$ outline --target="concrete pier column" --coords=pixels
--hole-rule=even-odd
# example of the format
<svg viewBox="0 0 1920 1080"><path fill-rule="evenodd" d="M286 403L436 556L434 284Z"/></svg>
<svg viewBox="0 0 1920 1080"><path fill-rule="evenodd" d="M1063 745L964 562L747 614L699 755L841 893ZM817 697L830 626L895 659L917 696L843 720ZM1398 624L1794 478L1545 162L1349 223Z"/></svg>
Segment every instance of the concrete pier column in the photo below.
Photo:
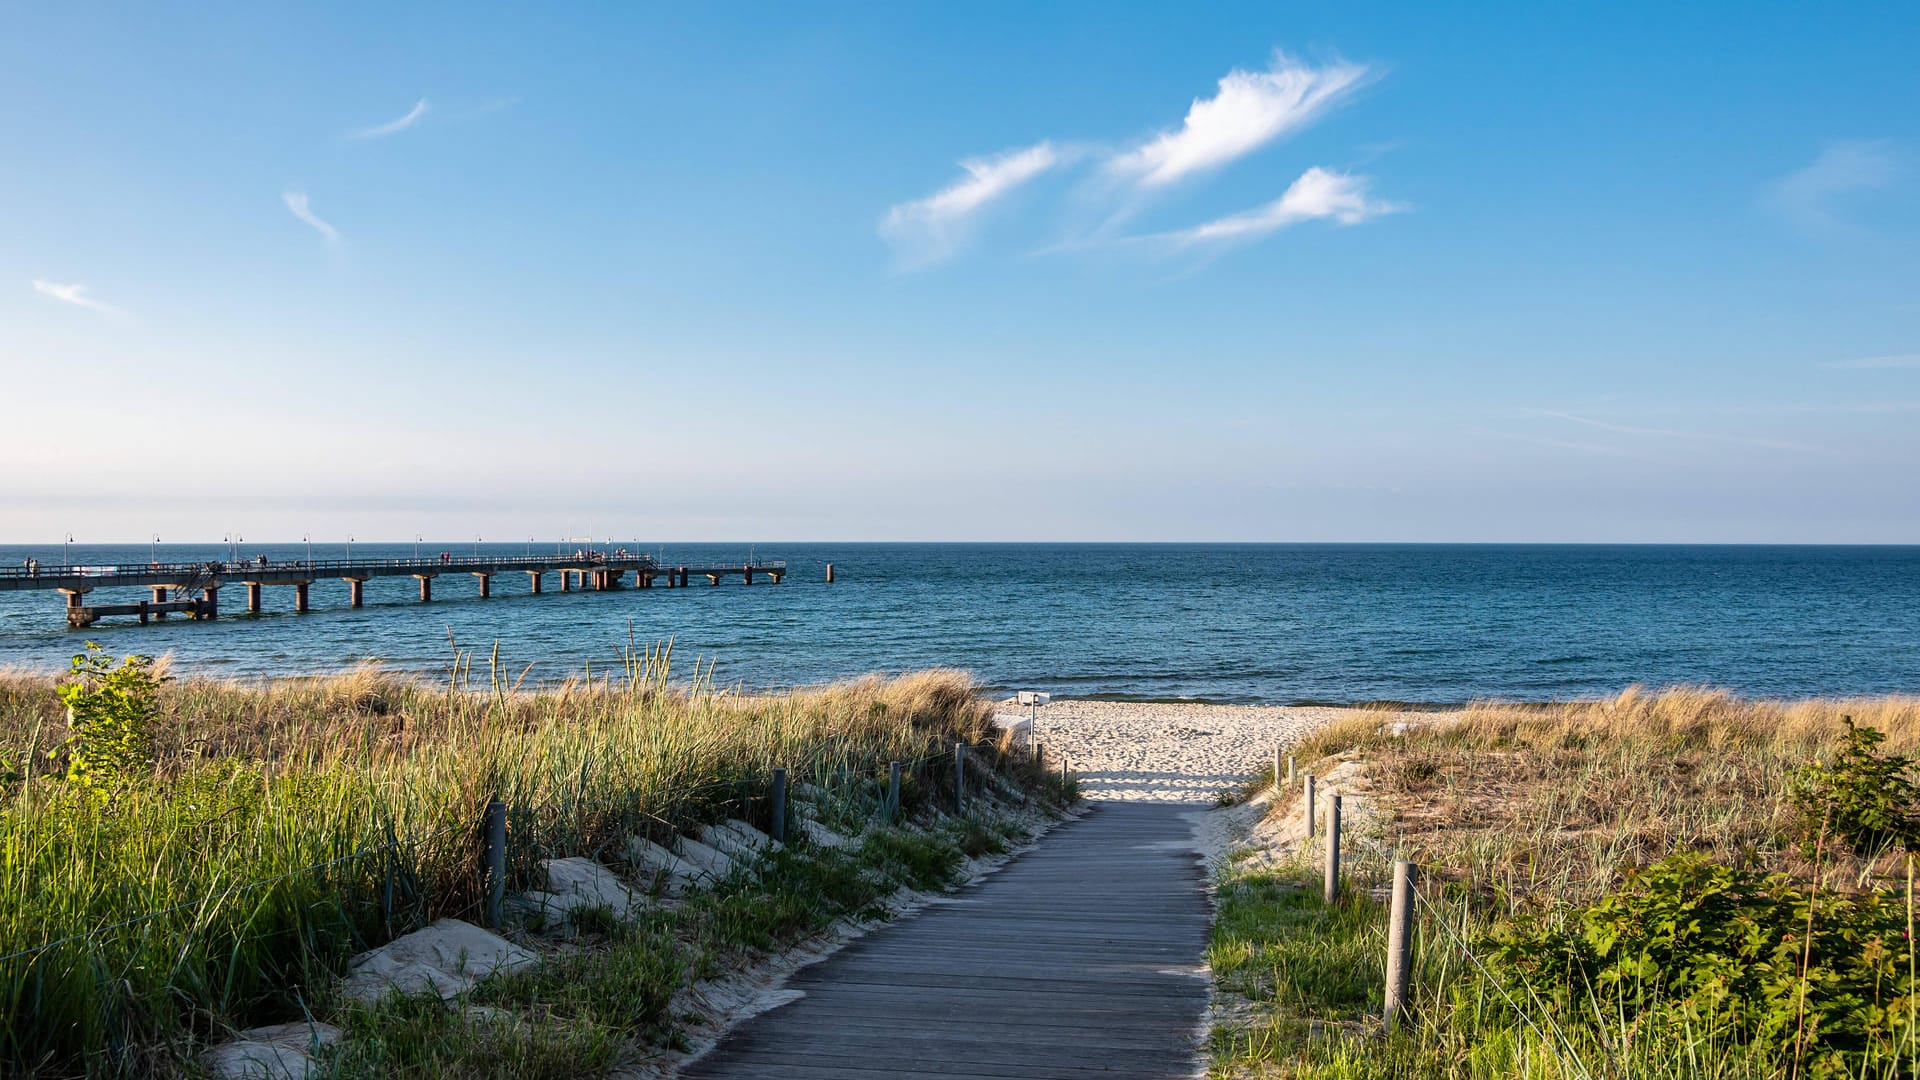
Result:
<svg viewBox="0 0 1920 1080"><path fill-rule="evenodd" d="M350 588L350 608L360 608L364 606L364 591L365 579L347 578Z"/></svg>
<svg viewBox="0 0 1920 1080"><path fill-rule="evenodd" d="M543 573L539 571L527 571L530 581L530 593L537 596L543 592Z"/></svg>
<svg viewBox="0 0 1920 1080"><path fill-rule="evenodd" d="M718 586L721 582L721 575L718 573L709 573L706 575L709 579L711 586Z"/></svg>
<svg viewBox="0 0 1920 1080"><path fill-rule="evenodd" d="M428 602L432 601L432 583L434 575L415 575L420 584L420 602Z"/></svg>
<svg viewBox="0 0 1920 1080"><path fill-rule="evenodd" d="M309 582L295 582L296 595L295 600L295 613L307 613L309 609Z"/></svg>
<svg viewBox="0 0 1920 1080"><path fill-rule="evenodd" d="M198 617L207 620L217 619L219 610L218 605L219 585L212 585L202 590L202 608Z"/></svg>
<svg viewBox="0 0 1920 1080"><path fill-rule="evenodd" d="M606 589L615 590L622 588L624 584L625 571L618 569L608 569L603 572Z"/></svg>
<svg viewBox="0 0 1920 1080"><path fill-rule="evenodd" d="M827 584L834 584L834 565L831 563L827 563L825 569L825 580Z"/></svg>
<svg viewBox="0 0 1920 1080"><path fill-rule="evenodd" d="M151 602L144 600L139 602L138 607L138 620L140 625L147 625L149 621Z"/></svg>
<svg viewBox="0 0 1920 1080"><path fill-rule="evenodd" d="M478 596L483 599L490 598L490 590L491 574L487 573L475 573L474 576L478 579L479 585Z"/></svg>
<svg viewBox="0 0 1920 1080"><path fill-rule="evenodd" d="M742 568L743 580L743 584L751 586L754 582L754 569L750 566L745 566Z"/></svg>
<svg viewBox="0 0 1920 1080"><path fill-rule="evenodd" d="M784 575L784 571L775 570L767 572L772 583L777 585L780 584Z"/></svg>
<svg viewBox="0 0 1920 1080"><path fill-rule="evenodd" d="M573 571L563 569L559 572L561 576L561 586L563 592L572 591L573 579Z"/></svg>
<svg viewBox="0 0 1920 1080"><path fill-rule="evenodd" d="M151 596L153 604L162 604L168 600L168 586L151 586ZM167 614L164 609L154 613L154 618L164 620Z"/></svg>
<svg viewBox="0 0 1920 1080"><path fill-rule="evenodd" d="M687 567L681 566L679 569L679 585L683 588L688 587L690 574Z"/></svg>
<svg viewBox="0 0 1920 1080"><path fill-rule="evenodd" d="M262 584L258 582L245 582L247 593L247 610L249 614L259 614L262 609Z"/></svg>

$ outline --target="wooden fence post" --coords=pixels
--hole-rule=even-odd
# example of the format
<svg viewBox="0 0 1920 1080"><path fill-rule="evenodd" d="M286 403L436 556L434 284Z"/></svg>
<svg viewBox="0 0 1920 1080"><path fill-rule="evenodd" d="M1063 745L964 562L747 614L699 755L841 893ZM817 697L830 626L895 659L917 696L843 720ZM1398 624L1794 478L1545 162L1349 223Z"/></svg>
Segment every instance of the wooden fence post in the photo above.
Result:
<svg viewBox="0 0 1920 1080"><path fill-rule="evenodd" d="M1305 837L1312 838L1316 832L1315 809L1315 778L1313 774L1305 773L1303 780L1304 799L1303 808L1303 815L1305 827Z"/></svg>
<svg viewBox="0 0 1920 1080"><path fill-rule="evenodd" d="M964 815L965 801L964 792L966 748L964 743L957 743L955 745L955 789L954 802L956 815Z"/></svg>
<svg viewBox="0 0 1920 1080"><path fill-rule="evenodd" d="M785 842L786 834L787 771L784 767L775 767L772 772L772 787L770 803L770 834L775 842Z"/></svg>
<svg viewBox="0 0 1920 1080"><path fill-rule="evenodd" d="M1405 1007L1410 971L1413 914L1412 910L1415 865L1405 860L1396 860L1394 864L1387 948L1383 1019L1387 1030L1392 1030L1397 1013Z"/></svg>
<svg viewBox="0 0 1920 1080"><path fill-rule="evenodd" d="M889 776L887 802L887 822L892 823L898 820L900 812L900 792L902 765L899 761L890 761L889 766Z"/></svg>
<svg viewBox="0 0 1920 1080"><path fill-rule="evenodd" d="M506 806L496 797L487 804L484 823L483 860L483 887L485 920L488 927L498 929L501 924L503 903L506 847Z"/></svg>
<svg viewBox="0 0 1920 1080"><path fill-rule="evenodd" d="M1325 841L1325 877L1323 889L1323 901L1330 905L1337 901L1340 889L1341 794L1336 792L1329 795L1327 831Z"/></svg>

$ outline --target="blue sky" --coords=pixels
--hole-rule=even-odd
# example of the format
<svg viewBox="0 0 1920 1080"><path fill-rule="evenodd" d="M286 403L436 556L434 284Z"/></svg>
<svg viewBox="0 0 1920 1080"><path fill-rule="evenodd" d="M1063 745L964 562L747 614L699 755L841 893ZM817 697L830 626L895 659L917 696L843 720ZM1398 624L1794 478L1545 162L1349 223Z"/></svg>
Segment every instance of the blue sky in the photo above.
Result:
<svg viewBox="0 0 1920 1080"><path fill-rule="evenodd" d="M0 388L0 542L206 537L550 535L566 529L661 539L1920 541L1920 17L1914 6L1370 6L1003 5L608 6L518 16L457 6L11 7L0 30Z"/></svg>

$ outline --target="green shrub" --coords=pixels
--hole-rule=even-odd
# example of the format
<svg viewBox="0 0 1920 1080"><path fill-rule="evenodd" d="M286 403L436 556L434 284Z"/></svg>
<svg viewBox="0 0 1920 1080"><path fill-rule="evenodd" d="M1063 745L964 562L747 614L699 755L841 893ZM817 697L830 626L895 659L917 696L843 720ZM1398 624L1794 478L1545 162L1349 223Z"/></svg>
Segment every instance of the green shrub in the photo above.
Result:
<svg viewBox="0 0 1920 1080"><path fill-rule="evenodd" d="M1876 749L1886 736L1873 728L1855 726L1850 716L1842 718L1846 728L1843 747L1831 764L1807 766L1794 771L1789 778L1788 798L1798 814L1803 839L1810 847L1823 835L1847 843L1858 854L1874 856L1895 845L1912 849L1920 844L1920 795L1910 777L1912 758L1899 755L1881 755Z"/></svg>
<svg viewBox="0 0 1920 1080"><path fill-rule="evenodd" d="M1884 890L1849 896L1797 884L1785 875L1745 871L1682 853L1639 872L1618 892L1556 920L1525 916L1489 934L1496 969L1523 993L1544 997L1564 1013L1599 1000L1611 1012L1687 1022L1694 1030L1789 1051L1805 1063L1807 1076L1845 1075L1843 1056L1891 1056L1910 1030L1914 1002L1910 926L1904 899Z"/></svg>
<svg viewBox="0 0 1920 1080"><path fill-rule="evenodd" d="M154 734L159 713L157 699L160 680L152 671L152 658L137 655L126 657L117 669L99 646L88 641L86 652L72 657L70 680L56 689L68 712L69 736L61 751L66 763L66 779L101 791L149 772L154 760Z"/></svg>

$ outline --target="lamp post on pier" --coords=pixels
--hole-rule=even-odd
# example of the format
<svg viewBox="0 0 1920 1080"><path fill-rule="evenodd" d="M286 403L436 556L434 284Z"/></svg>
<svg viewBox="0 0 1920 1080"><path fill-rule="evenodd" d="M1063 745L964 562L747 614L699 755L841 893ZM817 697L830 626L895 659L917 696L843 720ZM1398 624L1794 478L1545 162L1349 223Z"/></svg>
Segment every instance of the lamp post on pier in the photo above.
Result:
<svg viewBox="0 0 1920 1080"><path fill-rule="evenodd" d="M157 533L151 534L150 551L150 562L157 565L157 545L160 539Z"/></svg>
<svg viewBox="0 0 1920 1080"><path fill-rule="evenodd" d="M418 561L420 557L419 547L423 539L422 535L416 534L416 538L414 544L414 560Z"/></svg>
<svg viewBox="0 0 1920 1080"><path fill-rule="evenodd" d="M346 541L346 559L350 564L352 560L351 552L351 548L354 541L354 536L350 533Z"/></svg>
<svg viewBox="0 0 1920 1080"><path fill-rule="evenodd" d="M67 533L63 542L63 565L67 566L71 566L71 562L69 550L74 538L71 533Z"/></svg>
<svg viewBox="0 0 1920 1080"><path fill-rule="evenodd" d="M473 548L473 556L476 562L478 559L478 548L483 539L480 536L476 535Z"/></svg>
<svg viewBox="0 0 1920 1080"><path fill-rule="evenodd" d="M305 542L307 550L307 560L308 569L312 570L313 558L311 532L303 534L303 541Z"/></svg>

